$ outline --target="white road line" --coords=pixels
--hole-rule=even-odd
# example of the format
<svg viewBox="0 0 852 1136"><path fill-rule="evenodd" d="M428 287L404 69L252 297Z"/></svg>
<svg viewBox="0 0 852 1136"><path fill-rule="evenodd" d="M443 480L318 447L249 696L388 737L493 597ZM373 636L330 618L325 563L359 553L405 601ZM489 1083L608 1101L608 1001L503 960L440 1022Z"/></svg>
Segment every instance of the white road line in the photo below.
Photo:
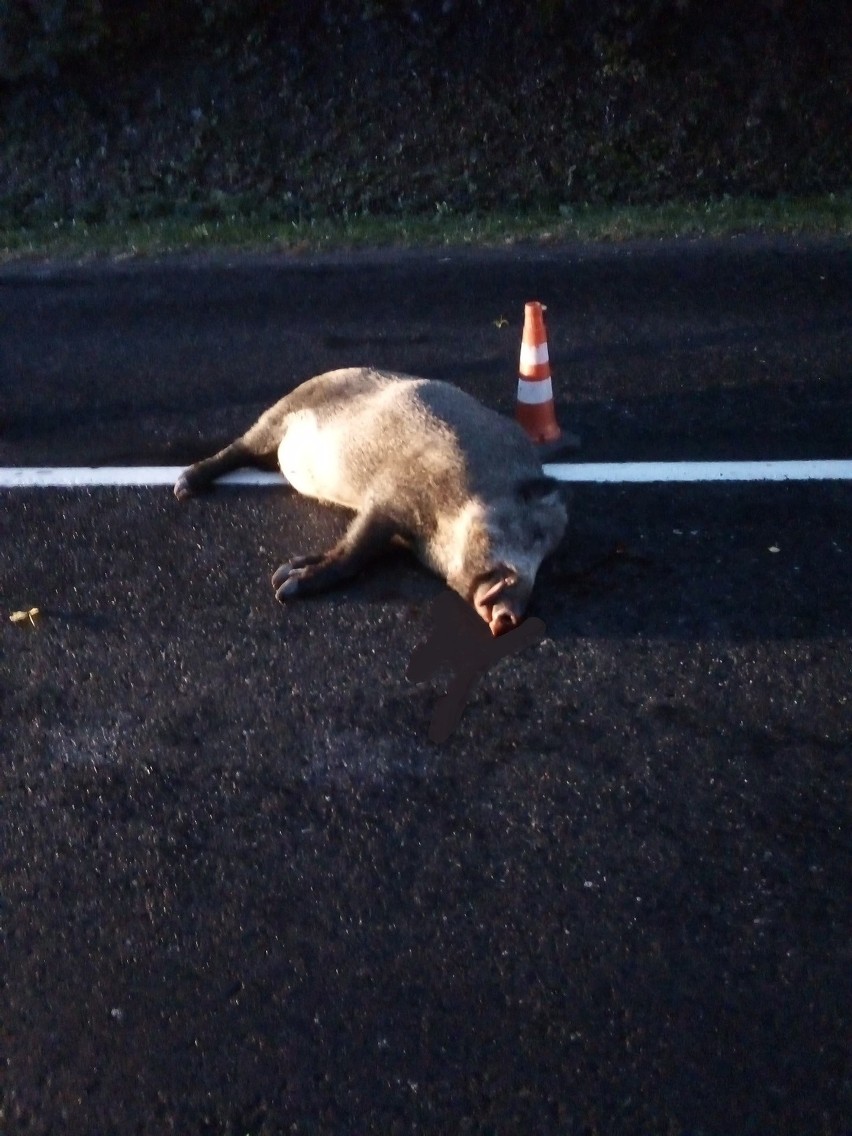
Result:
<svg viewBox="0 0 852 1136"><path fill-rule="evenodd" d="M581 463L549 464L544 466L545 472L556 479L571 483L621 483L852 480L852 460L802 460L798 461L770 461ZM0 489L118 487L143 487L172 486L185 467L0 467ZM224 485L271 487L286 485L282 474L246 469L224 476L220 483Z"/></svg>
<svg viewBox="0 0 852 1136"><path fill-rule="evenodd" d="M852 480L852 460L800 460L796 461L765 461L643 462L545 465L545 471L552 477L569 482L624 483L775 481L827 480Z"/></svg>
<svg viewBox="0 0 852 1136"><path fill-rule="evenodd" d="M0 488L73 488L96 487L143 487L172 486L186 467L141 466L129 467L0 467ZM280 486L288 484L282 475L247 469L223 476L220 483L225 485Z"/></svg>

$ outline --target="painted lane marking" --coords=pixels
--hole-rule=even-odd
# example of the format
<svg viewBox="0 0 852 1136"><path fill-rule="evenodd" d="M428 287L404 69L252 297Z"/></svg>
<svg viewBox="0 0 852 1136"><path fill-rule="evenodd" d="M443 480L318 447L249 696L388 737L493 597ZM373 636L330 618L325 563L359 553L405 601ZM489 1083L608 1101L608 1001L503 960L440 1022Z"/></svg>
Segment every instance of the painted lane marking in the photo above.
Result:
<svg viewBox="0 0 852 1136"><path fill-rule="evenodd" d="M852 480L852 460L800 460L796 461L649 462L545 464L544 471L556 479L571 483L616 483L786 481L819 480ZM186 467L171 466L104 467L0 467L0 489L119 487L171 487ZM239 486L278 487L288 484L281 474L248 469L225 475L216 484Z"/></svg>
<svg viewBox="0 0 852 1136"><path fill-rule="evenodd" d="M642 462L544 465L545 472L557 479L571 482L620 483L779 481L826 480L852 480L852 460L798 460L794 461L715 461Z"/></svg>
<svg viewBox="0 0 852 1136"><path fill-rule="evenodd" d="M13 488L75 488L98 487L143 487L172 486L186 467L182 466L142 466L134 467L0 467L0 489ZM219 479L216 484L272 487L286 485L286 481L280 473L258 471L247 469L228 474Z"/></svg>

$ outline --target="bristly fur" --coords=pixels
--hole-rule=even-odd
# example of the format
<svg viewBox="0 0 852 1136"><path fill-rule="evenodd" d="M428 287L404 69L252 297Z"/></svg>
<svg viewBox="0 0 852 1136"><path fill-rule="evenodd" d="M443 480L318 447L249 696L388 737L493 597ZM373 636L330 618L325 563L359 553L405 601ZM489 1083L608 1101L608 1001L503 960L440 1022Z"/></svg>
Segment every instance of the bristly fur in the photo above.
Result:
<svg viewBox="0 0 852 1136"><path fill-rule="evenodd" d="M322 374L306 382L275 404L237 442L185 471L174 488L180 500L208 486L217 476L243 465L279 466L291 485L301 493L354 509L357 514L344 538L330 551L289 561L276 571L273 581L279 600L323 590L352 575L392 541L403 543L477 608L496 634L518 622L526 606L540 562L561 540L568 517L558 483L545 477L536 451L519 426L448 383L364 368L352 368Z"/></svg>

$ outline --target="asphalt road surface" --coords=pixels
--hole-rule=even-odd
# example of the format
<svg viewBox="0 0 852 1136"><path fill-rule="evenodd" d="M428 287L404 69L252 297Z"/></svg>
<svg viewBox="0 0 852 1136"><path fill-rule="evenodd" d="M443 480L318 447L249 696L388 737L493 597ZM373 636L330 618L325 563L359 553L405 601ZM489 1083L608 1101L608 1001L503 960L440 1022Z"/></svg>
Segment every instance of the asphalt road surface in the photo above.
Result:
<svg viewBox="0 0 852 1136"><path fill-rule="evenodd" d="M456 732L438 746L427 735L440 680L414 685L403 676L442 585L401 554L378 565L344 591L281 608L268 579L284 556L325 547L342 532L347 516L278 490L225 489L181 505L162 488L0 491L0 1129L5 1134L511 1133L842 1136L850 1125L850 633L852 629L852 485L821 483L578 486L568 539L542 571L532 611L547 623L544 641L499 663L475 686ZM852 261L849 244L738 240L555 249L8 266L0 270L0 465L180 464L214 451L299 380L337 365L375 364L451 380L511 414L524 301L545 301L560 423L583 438L578 460L852 457ZM35 605L36 625L8 617Z"/></svg>

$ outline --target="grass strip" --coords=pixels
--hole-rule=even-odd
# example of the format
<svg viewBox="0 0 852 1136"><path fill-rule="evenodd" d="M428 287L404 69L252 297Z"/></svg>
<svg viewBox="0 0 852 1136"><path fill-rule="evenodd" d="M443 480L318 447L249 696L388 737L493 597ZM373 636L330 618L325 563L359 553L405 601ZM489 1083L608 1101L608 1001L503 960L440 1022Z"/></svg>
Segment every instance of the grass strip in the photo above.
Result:
<svg viewBox="0 0 852 1136"><path fill-rule="evenodd" d="M764 200L736 198L700 203L671 203L653 206L563 206L554 212L457 214L440 207L432 214L388 216L358 215L291 221L223 209L220 202L206 217L204 205L176 205L174 215L162 218L91 222L73 219L28 226L0 225L0 262L31 258L144 257L187 251L316 252L372 247L499 246L521 242L556 243L575 241L619 242L640 239L727 237L743 234L849 237L852 233L852 193L811 198Z"/></svg>

